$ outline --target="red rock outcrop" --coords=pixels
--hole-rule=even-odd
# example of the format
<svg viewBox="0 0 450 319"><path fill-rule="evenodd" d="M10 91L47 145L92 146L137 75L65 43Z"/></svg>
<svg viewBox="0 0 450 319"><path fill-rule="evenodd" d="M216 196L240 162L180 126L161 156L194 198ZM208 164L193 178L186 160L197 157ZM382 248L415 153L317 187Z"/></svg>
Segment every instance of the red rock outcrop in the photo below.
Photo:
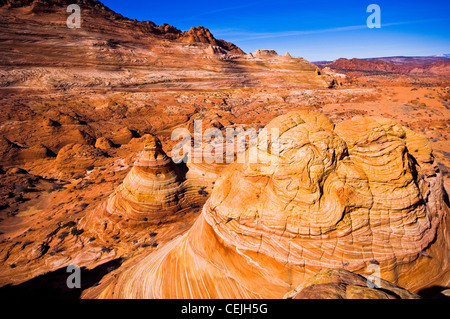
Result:
<svg viewBox="0 0 450 319"><path fill-rule="evenodd" d="M110 149L115 145L109 139L104 137L101 137L96 140L95 147L97 148L105 151Z"/></svg>
<svg viewBox="0 0 450 319"><path fill-rule="evenodd" d="M30 147L24 147L12 142L4 137L0 137L0 165L9 166L13 166L28 161L46 158L55 156L55 154L45 146L41 144L34 145Z"/></svg>
<svg viewBox="0 0 450 319"><path fill-rule="evenodd" d="M90 12L90 14L106 18L111 21L122 22L133 25L133 27L140 31L151 33L155 35L160 35L172 40L179 40L186 43L204 43L219 47L227 51L237 54L245 54L242 50L235 45L220 39L216 39L209 30L203 27L193 27L189 30L184 32L166 23L159 26L151 21L138 21L129 19L111 10L99 1L93 0L79 0L75 1L69 0L52 0L48 1L36 0L1 0L0 6L7 9L22 8L27 8L30 13L36 14L55 13L71 4L77 3L82 9Z"/></svg>
<svg viewBox="0 0 450 319"><path fill-rule="evenodd" d="M189 30L182 33L180 37L182 42L191 43L203 43L208 44L219 47L233 53L240 54L245 54L240 48L233 44L220 39L216 39L209 30L201 26L197 27L193 27Z"/></svg>
<svg viewBox="0 0 450 319"><path fill-rule="evenodd" d="M272 120L266 127L267 131L278 130L280 136L275 142L263 141L245 153L256 152L263 161L230 164L220 175L211 196L193 227L185 234L135 263L129 262L122 272L104 280L103 284L85 293L85 297L116 298L280 298L321 270L343 268L358 274L368 272L369 265L378 264L380 271L380 277L414 292L433 284L449 285L449 209L445 200L441 174L434 160L427 140L391 120L375 117L353 119L336 125L323 114L302 111L287 114ZM279 144L279 158L276 151Z"/></svg>
<svg viewBox="0 0 450 319"><path fill-rule="evenodd" d="M67 2L54 0L46 3L45 10L31 15L32 7L42 2L36 1L9 1L0 6L0 15L5 18L0 21L3 31L1 36L0 49L3 53L0 59L0 64L9 70L0 76L0 85L10 88L21 87L28 87L52 90L103 89L107 87L116 89L135 89L166 88L213 88L256 87L265 85L276 86L302 83L306 87L327 87L329 80L314 73L316 67L305 61L284 59L276 63L261 63L249 60L237 46L214 37L209 30L203 27L194 27L184 32L166 24L158 26L148 21L133 21L115 13L97 1L77 1L82 10L80 29L68 29L66 23L68 14L63 10ZM11 45L22 53L18 55L15 50L10 50ZM59 150L51 148L55 153Z"/></svg>
<svg viewBox="0 0 450 319"><path fill-rule="evenodd" d="M445 186L450 190L449 119L450 84L444 59L435 60L436 64L422 63L423 58L382 58L384 62L415 65L410 73L395 69L360 72L365 66L355 63L357 78L348 77L342 88L329 76L302 58L268 54L242 55L238 49L217 39L206 29L200 27L184 32L171 25L132 20L112 11L98 1L69 1L81 5L81 29L68 29L66 23L68 1L0 0L0 81L2 104L0 115L0 243L0 286L24 282L74 263L89 269L121 257L134 258L113 274L123 272L156 249L166 257L164 245L192 227L210 194L218 192L211 203L220 211L247 216L255 204L270 207L291 198L293 191L279 175L267 176L264 172L246 176L233 164L232 170L241 177L232 179L234 200L245 204L234 204L229 197L222 205L216 198L226 190L226 182L215 183L228 164L187 162L187 173L175 187L183 190L179 210L167 214L160 224L120 217L106 212L110 194L115 193L114 210L131 216L145 206L145 201L117 193L128 173L144 140L138 137L150 133L159 136L167 153L174 143L169 136L175 127L191 127L193 119L203 119L204 129L214 127L224 132L229 128L263 127L276 116L292 111L315 110L327 115L337 123L334 133L344 136L348 130L365 137L359 141L347 135L341 158L335 161L336 170L315 158L309 162L319 187L304 187L292 201L303 217L307 206L298 201L309 193L312 213L319 209L337 219L339 209L347 207L335 230L313 228L310 236L298 235L293 242L306 247L301 254L307 266L296 265L299 249L293 249L288 264L274 261L285 248L285 236L291 234L291 228L280 237L280 249L275 239L279 232L261 223L252 230L253 220L238 217L245 225L241 226L233 218L227 223L215 216L210 203L186 240L187 253L174 249L170 256L186 268L190 280L175 287L189 290L193 277L204 278L209 296L232 295L224 286L237 282L246 289L235 289L240 296L282 296L299 282L316 274L319 268L310 265L332 263L332 267L358 268L357 260L362 260L360 274L366 264L381 260L382 276L416 292L425 284L445 285L446 275L445 217L438 223L431 213L433 197L439 202L439 178L444 175ZM374 151L370 135L378 136L389 125L385 123L344 121L356 115L389 117L401 123L406 136L390 133L383 143L387 150ZM275 248L271 256L244 249L235 243L247 234L246 225L252 235L265 234L261 249L266 249L268 239ZM269 180L267 188L278 190L268 201L264 190L254 199L247 193L258 187L258 180ZM181 270L169 268L166 274L159 268L143 274L169 282ZM204 214L215 227L240 231L231 239L211 227ZM354 245L341 226L352 222L356 233ZM416 253L429 240L433 227L437 229L434 241L423 251ZM109 275L93 296L97 296L114 277ZM210 258L220 266L207 276ZM260 294L258 288L247 283L251 281L269 286ZM158 197L156 206L164 209L167 199ZM288 218L287 226L296 221L308 222L307 218ZM406 127L427 136L428 142L410 132ZM384 196L384 185L394 185L391 194ZM393 172L394 181L384 174L383 165ZM310 174L294 174L305 184ZM133 178L142 177L148 188L148 174L140 173ZM343 194L330 194L343 183ZM385 74L378 83L371 74ZM134 190L146 191L134 180ZM443 276L434 276L440 263ZM407 160L393 155L407 152ZM363 130L365 125L375 131L369 134ZM423 204L417 202L416 195L423 196ZM368 215L371 219L368 227L363 221ZM157 291L154 296L165 296L165 291ZM387 267L393 255L400 256ZM141 293L139 283L132 293ZM127 275L124 283L137 277ZM217 283L218 291L208 291ZM161 195L164 189L156 189L155 194ZM338 263L340 253L346 260ZM239 265L243 271L236 271L234 265ZM401 140L408 144L403 151ZM405 252L397 252L404 244ZM330 205L330 198L338 202Z"/></svg>
<svg viewBox="0 0 450 319"><path fill-rule="evenodd" d="M102 160L105 155L102 151L90 145L76 144L68 144L61 149L58 153L56 160L55 167L57 171L60 178L75 177L80 174L85 174L90 167L94 167L95 164Z"/></svg>
<svg viewBox="0 0 450 319"><path fill-rule="evenodd" d="M278 53L274 50L261 49L257 49L253 54L253 56L278 56Z"/></svg>

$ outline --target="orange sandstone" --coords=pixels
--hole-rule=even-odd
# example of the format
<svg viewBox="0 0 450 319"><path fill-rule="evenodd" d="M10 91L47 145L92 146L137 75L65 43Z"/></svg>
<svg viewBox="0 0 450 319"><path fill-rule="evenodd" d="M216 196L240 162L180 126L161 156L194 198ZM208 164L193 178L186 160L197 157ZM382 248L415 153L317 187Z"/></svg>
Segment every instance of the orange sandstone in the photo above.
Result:
<svg viewBox="0 0 450 319"><path fill-rule="evenodd" d="M324 269L343 268L358 274L367 272L370 264L377 263L380 268L380 277L413 291L435 284L447 285L449 281L449 256L448 207L444 200L442 177L435 163L427 140L391 120L373 117L352 119L336 125L321 113L299 111L283 115L271 121L265 128L279 128L279 162L231 164L219 176L212 194L195 224L188 232L135 263L130 262L117 277L105 279L102 285L85 293L85 297L116 298L281 298L315 274ZM274 157L274 145L264 141L255 146L262 159Z"/></svg>

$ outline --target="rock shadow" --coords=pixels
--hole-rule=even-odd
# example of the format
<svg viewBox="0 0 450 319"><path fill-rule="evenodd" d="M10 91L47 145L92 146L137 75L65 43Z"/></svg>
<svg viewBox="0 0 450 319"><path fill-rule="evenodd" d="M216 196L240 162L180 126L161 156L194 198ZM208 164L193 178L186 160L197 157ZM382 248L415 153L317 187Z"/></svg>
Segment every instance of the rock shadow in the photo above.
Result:
<svg viewBox="0 0 450 319"><path fill-rule="evenodd" d="M56 270L36 277L23 283L16 285L7 285L0 288L0 299L16 299L20 298L37 299L79 299L84 290L97 285L104 276L110 272L120 267L124 259L122 258L117 258L91 269L81 268L81 288L68 288L66 283L68 277L74 272L67 272L67 266Z"/></svg>
<svg viewBox="0 0 450 319"><path fill-rule="evenodd" d="M436 285L437 286L433 286L420 290L417 294L421 296L422 298L427 299L446 299L450 300L450 296L447 296L441 292L445 290L450 288L448 287L447 287Z"/></svg>

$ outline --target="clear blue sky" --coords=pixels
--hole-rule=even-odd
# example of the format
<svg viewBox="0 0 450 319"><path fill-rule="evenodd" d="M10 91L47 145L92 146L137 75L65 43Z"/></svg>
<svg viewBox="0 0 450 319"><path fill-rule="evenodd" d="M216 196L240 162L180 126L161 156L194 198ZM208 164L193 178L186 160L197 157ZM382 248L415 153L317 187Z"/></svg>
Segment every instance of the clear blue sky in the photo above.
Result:
<svg viewBox="0 0 450 319"><path fill-rule="evenodd" d="M184 31L193 26L203 26L211 30L214 36L236 44L246 52L252 52L257 49L275 49L280 55L288 51L294 56L301 56L311 61L332 60L342 57L349 58L356 57L360 58L403 55L408 56L420 56L450 53L450 0L398 0L382 1L378 0L302 1L254 1L250 0L204 1L170 1L102 0L105 5L126 17L152 21L158 24L168 23ZM369 29L366 25L367 17L371 14L366 12L367 5L374 3L381 7L381 29Z"/></svg>

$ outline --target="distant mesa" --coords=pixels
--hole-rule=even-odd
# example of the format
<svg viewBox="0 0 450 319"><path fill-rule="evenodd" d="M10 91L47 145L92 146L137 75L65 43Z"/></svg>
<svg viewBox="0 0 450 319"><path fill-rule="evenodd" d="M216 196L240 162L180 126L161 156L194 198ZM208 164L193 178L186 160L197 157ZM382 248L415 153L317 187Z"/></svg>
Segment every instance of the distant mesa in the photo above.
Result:
<svg viewBox="0 0 450 319"><path fill-rule="evenodd" d="M85 297L114 298L281 298L322 270L343 268L357 274L368 273L370 264L379 266L381 278L414 292L432 285L448 286L450 255L449 208L445 202L442 175L434 159L428 140L391 120L378 117L358 117L335 124L324 115L316 112L299 111L277 117L265 127L269 130L276 127L279 131L280 155L278 163L232 163L223 170L216 181L214 189L196 222L188 232L168 243L93 289L85 293ZM389 297L379 291L373 292L352 279L336 292L347 298L355 295ZM262 159L273 156L272 148L263 141L254 147ZM322 289L310 288L317 296L323 293ZM121 207L143 207L129 205Z"/></svg>
<svg viewBox="0 0 450 319"><path fill-rule="evenodd" d="M255 56L278 56L278 53L274 50L258 49L252 54Z"/></svg>
<svg viewBox="0 0 450 319"><path fill-rule="evenodd" d="M321 67L326 67L339 72L352 73L356 74L360 73L367 74L398 74L421 75L430 75L445 76L450 74L450 59L443 57L387 57L385 58L373 58L365 59L351 58L353 59L340 58L331 62L316 62L317 65Z"/></svg>

